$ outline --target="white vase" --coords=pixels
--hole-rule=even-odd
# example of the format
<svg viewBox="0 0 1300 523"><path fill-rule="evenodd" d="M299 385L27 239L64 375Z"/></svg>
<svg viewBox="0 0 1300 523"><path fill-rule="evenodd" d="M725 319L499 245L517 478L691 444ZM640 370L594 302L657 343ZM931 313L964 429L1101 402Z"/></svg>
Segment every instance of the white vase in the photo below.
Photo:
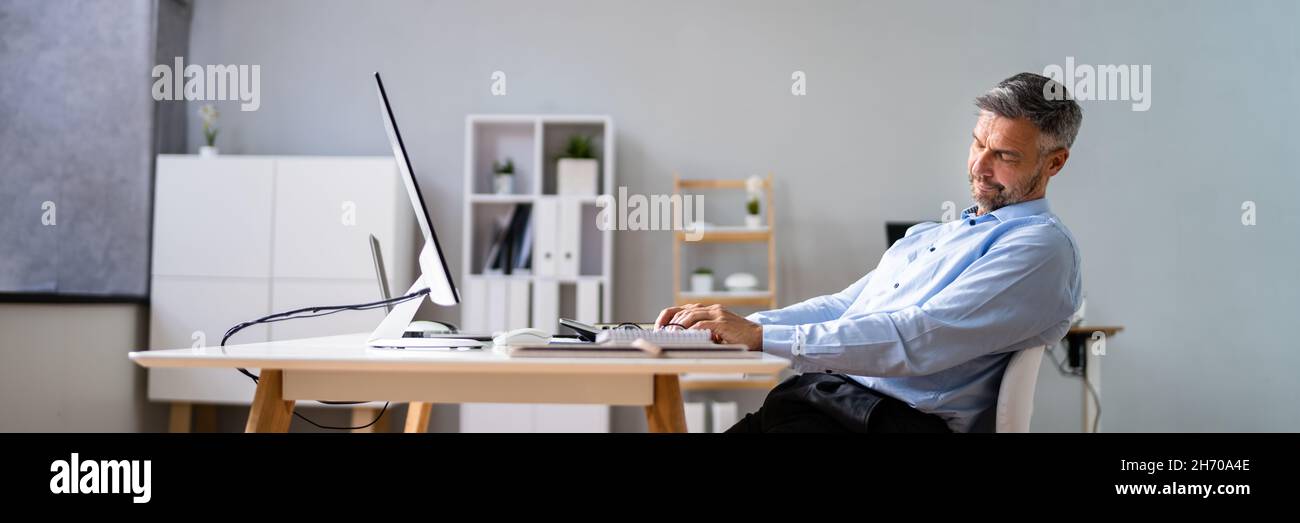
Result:
<svg viewBox="0 0 1300 523"><path fill-rule="evenodd" d="M712 292L713 286L713 276L710 274L693 274L690 279L692 293L703 294Z"/></svg>
<svg viewBox="0 0 1300 523"><path fill-rule="evenodd" d="M514 191L513 187L514 175L495 174L494 177L494 192L497 194L512 194Z"/></svg>
<svg viewBox="0 0 1300 523"><path fill-rule="evenodd" d="M747 214L745 220L746 227L753 229L762 228L761 215L755 215Z"/></svg>
<svg viewBox="0 0 1300 523"><path fill-rule="evenodd" d="M199 156L203 158L207 158L216 157L218 154L218 148L215 146L210 146L204 145L199 148Z"/></svg>
<svg viewBox="0 0 1300 523"><path fill-rule="evenodd" d="M568 195L593 196L597 194L598 176L599 165L596 159L561 158L557 163L557 195Z"/></svg>
<svg viewBox="0 0 1300 523"><path fill-rule="evenodd" d="M729 275L724 281L724 287L729 291L752 291L757 289L758 281L756 277L749 273L740 272Z"/></svg>

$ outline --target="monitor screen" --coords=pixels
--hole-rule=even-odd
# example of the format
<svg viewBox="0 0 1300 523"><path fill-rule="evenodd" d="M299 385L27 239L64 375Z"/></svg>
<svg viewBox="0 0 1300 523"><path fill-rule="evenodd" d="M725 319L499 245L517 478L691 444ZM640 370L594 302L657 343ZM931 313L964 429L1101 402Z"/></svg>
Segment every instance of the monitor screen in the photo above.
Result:
<svg viewBox="0 0 1300 523"><path fill-rule="evenodd" d="M424 248L419 258L419 263L423 279L430 289L429 297L435 303L446 306L459 304L459 297L435 231L428 216L422 195L415 177L380 75L377 71L374 76L377 87L386 130L398 167L399 173L404 183L425 243ZM425 252L432 249L433 253Z"/></svg>
<svg viewBox="0 0 1300 523"><path fill-rule="evenodd" d="M900 239L904 237L907 230L913 226L924 222L886 222L885 226L886 230L887 244L887 248L890 247Z"/></svg>

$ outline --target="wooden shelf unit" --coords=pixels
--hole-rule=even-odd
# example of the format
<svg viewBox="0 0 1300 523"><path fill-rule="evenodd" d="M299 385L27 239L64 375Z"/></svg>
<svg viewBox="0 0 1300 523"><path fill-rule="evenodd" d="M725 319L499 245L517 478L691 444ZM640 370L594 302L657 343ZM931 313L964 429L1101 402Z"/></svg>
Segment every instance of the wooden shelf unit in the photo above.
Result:
<svg viewBox="0 0 1300 523"><path fill-rule="evenodd" d="M776 285L776 245L773 201L773 176L769 173L763 180L762 187L765 201L766 227L755 229L740 227L712 227L703 229L701 237L695 241L687 241L686 231L676 231L673 238L673 288L674 304L679 305L690 303L716 303L729 306L747 306L771 308L777 308ZM759 291L728 292L721 291L705 294L696 294L682 291L682 245L692 243L758 243L767 242L768 280L766 289ZM743 179L684 179L674 173L674 194L682 195L684 190L696 189L711 190L747 190L747 182Z"/></svg>

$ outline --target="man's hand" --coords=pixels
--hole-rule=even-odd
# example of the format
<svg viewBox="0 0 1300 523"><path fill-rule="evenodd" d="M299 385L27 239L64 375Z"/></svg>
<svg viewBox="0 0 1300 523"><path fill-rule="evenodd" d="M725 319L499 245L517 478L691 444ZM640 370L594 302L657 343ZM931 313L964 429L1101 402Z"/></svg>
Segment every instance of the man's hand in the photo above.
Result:
<svg viewBox="0 0 1300 523"><path fill-rule="evenodd" d="M655 324L657 329L674 324L690 329L706 329L711 331L715 342L746 345L750 350L762 350L762 326L727 310L722 306L717 304L705 306L697 304L688 304L683 306L665 308L660 314Z"/></svg>

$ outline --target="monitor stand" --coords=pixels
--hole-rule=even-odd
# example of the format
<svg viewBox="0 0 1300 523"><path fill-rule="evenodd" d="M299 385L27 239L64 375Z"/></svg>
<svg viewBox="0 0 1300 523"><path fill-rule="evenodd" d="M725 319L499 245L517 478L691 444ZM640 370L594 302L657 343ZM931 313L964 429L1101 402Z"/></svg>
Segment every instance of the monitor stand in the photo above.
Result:
<svg viewBox="0 0 1300 523"><path fill-rule="evenodd" d="M368 345L375 348L448 349L481 348L483 343L472 339L450 338L407 338L402 336L414 318L425 297L414 299L396 305L368 338ZM417 278L405 294L413 293L428 287L423 273ZM426 243L420 253L422 268L429 264L423 263L426 256L437 256L431 250L430 245Z"/></svg>

